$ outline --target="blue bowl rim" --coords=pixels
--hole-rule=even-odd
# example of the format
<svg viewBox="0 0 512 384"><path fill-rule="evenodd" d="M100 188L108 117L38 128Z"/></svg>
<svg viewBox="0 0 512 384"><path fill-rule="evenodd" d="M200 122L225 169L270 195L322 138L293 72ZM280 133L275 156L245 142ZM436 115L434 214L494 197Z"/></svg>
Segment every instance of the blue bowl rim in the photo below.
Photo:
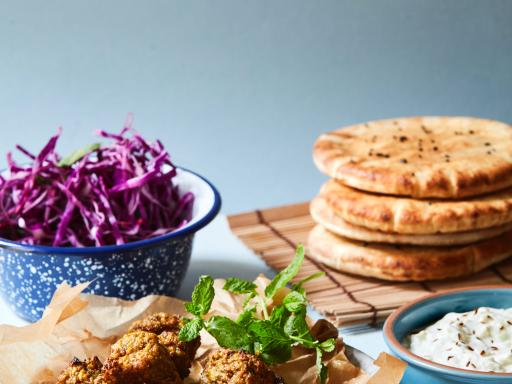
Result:
<svg viewBox="0 0 512 384"><path fill-rule="evenodd" d="M440 373L446 375L470 378L481 379L512 378L512 373L505 373L485 372L470 370L448 366L431 361L414 354L400 343L393 331L396 321L402 317L403 315L428 302L435 301L441 297L456 295L465 292L469 292L505 290L512 291L512 285L485 285L473 287L453 289L426 295L415 300L398 308L389 316L384 325L383 331L384 339L388 347L399 357L412 365L420 367L423 369Z"/></svg>
<svg viewBox="0 0 512 384"><path fill-rule="evenodd" d="M151 245L174 238L187 236L196 232L204 227L212 221L217 215L221 208L222 202L220 194L217 189L209 180L197 173L182 167L177 167L178 169L192 174L199 178L206 183L213 193L214 199L211 209L206 214L193 224L177 230L158 236L147 239L135 241L119 245L110 245L95 247L96 246L82 247L57 247L51 246L29 245L3 238L0 237L0 247L3 247L29 253L42 253L56 255L85 255L109 253L127 250L135 248L151 246Z"/></svg>

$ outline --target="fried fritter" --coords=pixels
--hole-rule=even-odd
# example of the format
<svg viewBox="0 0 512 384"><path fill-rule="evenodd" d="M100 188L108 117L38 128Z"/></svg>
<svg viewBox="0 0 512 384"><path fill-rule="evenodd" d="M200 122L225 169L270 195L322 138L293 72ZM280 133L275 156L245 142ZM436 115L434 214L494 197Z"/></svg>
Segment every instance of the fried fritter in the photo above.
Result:
<svg viewBox="0 0 512 384"><path fill-rule="evenodd" d="M183 342L179 340L179 333L184 324L183 320L177 315L173 315L166 313L156 313L132 324L129 331L140 331L140 330L157 334L161 344L167 347L174 362L182 378L187 377L193 360L194 360L196 352L201 343L200 337L188 342Z"/></svg>
<svg viewBox="0 0 512 384"><path fill-rule="evenodd" d="M167 348L160 344L158 336L153 333L141 331L135 331L125 335L114 344L111 349L111 353L104 365L102 372L103 380L110 384L181 384L182 380L179 374Z"/></svg>
<svg viewBox="0 0 512 384"><path fill-rule="evenodd" d="M96 357L82 361L76 358L73 359L69 365L59 376L56 384L87 384L100 383L94 380L100 376L102 367L101 363L97 357Z"/></svg>
<svg viewBox="0 0 512 384"><path fill-rule="evenodd" d="M202 373L201 380L201 384L284 384L281 378L275 375L265 364L262 360L255 356L241 351L237 351L221 349L214 352L210 355Z"/></svg>

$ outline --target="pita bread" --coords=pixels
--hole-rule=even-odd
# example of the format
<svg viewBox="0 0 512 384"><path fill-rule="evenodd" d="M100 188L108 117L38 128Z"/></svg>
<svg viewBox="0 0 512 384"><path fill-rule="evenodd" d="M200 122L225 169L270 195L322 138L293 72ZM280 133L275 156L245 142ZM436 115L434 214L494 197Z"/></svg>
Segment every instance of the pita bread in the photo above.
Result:
<svg viewBox="0 0 512 384"><path fill-rule="evenodd" d="M409 198L372 194L349 188L331 179L321 188L320 195L324 198L337 216L354 225L384 232L403 234L432 234L470 231L501 226L512 222L512 188L507 190L462 201L446 200L417 200Z"/></svg>
<svg viewBox="0 0 512 384"><path fill-rule="evenodd" d="M379 245L360 242L337 236L327 231L324 227L317 225L310 233L308 241L308 251L310 256L332 268L341 271L364 276L396 281L420 281L450 278L471 274L479 271L512 255L512 232L508 232L498 237L471 245L450 247L424 247Z"/></svg>
<svg viewBox="0 0 512 384"><path fill-rule="evenodd" d="M321 135L314 145L314 161L320 170L350 186L362 190L386 194L403 195L419 198L433 197L444 198L458 198L488 193L512 186L512 127L502 122L466 117L412 117L377 121L355 125Z"/></svg>
<svg viewBox="0 0 512 384"><path fill-rule="evenodd" d="M310 210L311 215L315 221L323 226L330 231L336 234L350 239L368 242L437 246L447 246L468 244L495 237L512 230L512 223L496 227L481 230L444 234L422 235L417 235L389 233L373 230L351 224L347 222L337 215L329 206L325 198L320 195L311 201Z"/></svg>

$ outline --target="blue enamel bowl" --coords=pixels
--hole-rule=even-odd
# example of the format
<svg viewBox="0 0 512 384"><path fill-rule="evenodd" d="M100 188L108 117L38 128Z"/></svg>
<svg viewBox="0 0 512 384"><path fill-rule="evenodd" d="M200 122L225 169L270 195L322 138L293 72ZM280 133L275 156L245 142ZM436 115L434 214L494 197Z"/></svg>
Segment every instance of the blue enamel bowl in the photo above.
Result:
<svg viewBox="0 0 512 384"><path fill-rule="evenodd" d="M480 372L450 367L427 360L411 353L402 343L406 336L435 322L450 312L467 312L479 307L512 308L512 286L507 287L501 286L486 286L486 287L459 289L431 295L421 298L396 310L387 320L384 326L384 336L386 343L393 354L409 364L402 383L437 383L441 384L468 383L476 384L489 383L512 383L512 373L498 373Z"/></svg>
<svg viewBox="0 0 512 384"><path fill-rule="evenodd" d="M94 294L133 300L152 294L173 296L179 288L188 268L195 233L213 220L220 210L221 198L216 188L202 176L184 169L179 169L175 180L182 192L193 191L195 198L192 219L187 225L173 232L149 239L118 245L82 248L37 246L26 245L0 238L0 295L17 315L30 322L38 320L49 302L57 286L64 281L71 285L87 282L91 282L86 292Z"/></svg>

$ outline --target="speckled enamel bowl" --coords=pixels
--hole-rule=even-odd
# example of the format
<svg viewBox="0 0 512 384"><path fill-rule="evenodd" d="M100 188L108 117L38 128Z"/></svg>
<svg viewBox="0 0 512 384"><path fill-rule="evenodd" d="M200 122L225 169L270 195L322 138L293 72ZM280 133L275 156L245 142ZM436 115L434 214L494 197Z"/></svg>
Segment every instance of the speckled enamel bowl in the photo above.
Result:
<svg viewBox="0 0 512 384"><path fill-rule="evenodd" d="M461 384L468 383L476 384L493 383L512 383L512 373L502 373L480 372L451 367L433 362L418 356L409 351L402 343L406 336L435 322L450 312L467 312L479 307L506 308L512 308L512 286L488 286L453 290L429 295L412 302L397 309L387 320L384 327L384 338L392 353L409 364L402 383L411 383Z"/></svg>
<svg viewBox="0 0 512 384"><path fill-rule="evenodd" d="M39 319L58 285L64 281L72 285L84 282L91 282L86 292L101 295L133 300L150 294L173 295L179 289L188 267L195 233L209 223L219 213L221 202L220 195L214 186L206 179L190 171L179 169L175 179L181 191L192 191L195 196L192 220L185 226L173 232L154 238L119 245L81 248L65 247L30 246L0 238L0 294L17 315L28 321L35 321Z"/></svg>

